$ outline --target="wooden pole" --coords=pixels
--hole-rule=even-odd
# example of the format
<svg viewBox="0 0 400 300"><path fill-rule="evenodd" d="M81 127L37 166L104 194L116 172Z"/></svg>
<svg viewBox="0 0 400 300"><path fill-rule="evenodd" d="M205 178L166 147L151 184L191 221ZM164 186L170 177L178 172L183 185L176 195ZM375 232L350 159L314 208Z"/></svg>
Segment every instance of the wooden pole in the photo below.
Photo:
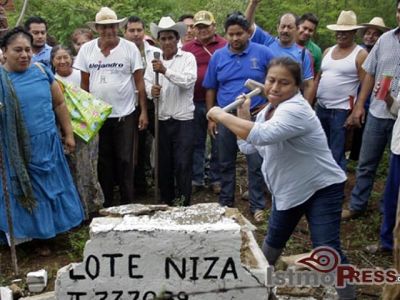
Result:
<svg viewBox="0 0 400 300"><path fill-rule="evenodd" d="M154 159L155 157L154 163L154 167L155 189L154 193L155 199L158 204L159 198L159 118L159 97L154 97L153 102L154 100L155 111L154 113L155 115L154 123L155 121L154 131L154 137L155 141L154 146ZM155 74L155 84L159 86L159 74L157 71ZM161 52L154 52L154 59L160 59Z"/></svg>

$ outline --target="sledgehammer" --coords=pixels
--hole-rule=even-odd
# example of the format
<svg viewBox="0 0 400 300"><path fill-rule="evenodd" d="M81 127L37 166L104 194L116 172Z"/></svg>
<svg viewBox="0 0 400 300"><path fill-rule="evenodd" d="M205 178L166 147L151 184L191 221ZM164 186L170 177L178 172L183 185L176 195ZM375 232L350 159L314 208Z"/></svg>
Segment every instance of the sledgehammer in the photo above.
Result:
<svg viewBox="0 0 400 300"><path fill-rule="evenodd" d="M244 85L244 86L251 90L249 93L238 96L235 100L235 101L224 107L223 109L225 112L229 112L236 109L237 107L241 105L248 99L254 96L261 94L262 96L266 97L265 93L264 92L264 85L252 79L247 79Z"/></svg>

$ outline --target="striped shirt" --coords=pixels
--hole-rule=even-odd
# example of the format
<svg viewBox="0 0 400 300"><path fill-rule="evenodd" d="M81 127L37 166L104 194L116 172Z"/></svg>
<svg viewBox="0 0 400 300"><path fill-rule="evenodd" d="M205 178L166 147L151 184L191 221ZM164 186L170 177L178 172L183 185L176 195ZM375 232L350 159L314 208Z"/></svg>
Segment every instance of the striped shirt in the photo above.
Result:
<svg viewBox="0 0 400 300"><path fill-rule="evenodd" d="M390 92L392 97L396 99L399 93L400 65L400 41L398 36L400 29L396 28L385 33L381 36L369 54L362 67L368 73L375 77L376 82L380 81L384 75L388 75L393 76ZM381 100L376 100L374 93L371 96L371 104L369 110L374 117L384 119L396 119L389 111L385 102Z"/></svg>
<svg viewBox="0 0 400 300"><path fill-rule="evenodd" d="M177 53L171 60L164 60L161 56L161 60L164 66L167 70L164 75L159 73L159 84L162 85L159 106L159 120L167 120L171 118L178 120L190 120L194 118L194 105L193 100L194 88L197 77L197 66L195 58L191 53L178 49ZM146 91L148 98L152 98L151 93L151 89L155 82L155 74L151 66L147 67L144 75Z"/></svg>

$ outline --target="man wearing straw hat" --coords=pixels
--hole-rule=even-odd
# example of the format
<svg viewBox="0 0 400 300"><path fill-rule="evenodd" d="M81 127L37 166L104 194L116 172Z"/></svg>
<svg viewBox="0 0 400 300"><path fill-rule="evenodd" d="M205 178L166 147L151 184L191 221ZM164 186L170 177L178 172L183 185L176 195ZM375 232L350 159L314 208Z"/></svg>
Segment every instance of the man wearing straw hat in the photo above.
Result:
<svg viewBox="0 0 400 300"><path fill-rule="evenodd" d="M327 25L327 28L335 32L337 44L325 50L323 56L321 68L316 80L317 88L317 99L316 112L325 132L333 157L342 169L346 171L345 145L346 133L345 122L357 96L359 85L365 74L362 65L368 54L363 48L355 43L356 32L363 26L357 25L357 19L354 11L342 11L339 16L336 24Z"/></svg>
<svg viewBox="0 0 400 300"><path fill-rule="evenodd" d="M364 131L356 175L356 182L352 192L348 210L344 210L342 214L342 219L348 219L357 217L366 211L374 182L374 178L380 161L387 145L391 139L393 126L396 118L390 112L387 106L386 102L396 99L399 93L400 65L400 40L399 35L400 29L398 28L385 32L378 40L365 61L363 67L366 72L357 101L355 105L352 113L349 117L347 123L360 128L365 119L365 103L372 91L379 89L380 83L392 79L388 89L383 97L377 97L377 93L372 93L370 105ZM397 0L396 11L396 15L398 26L400 23L400 0Z"/></svg>
<svg viewBox="0 0 400 300"><path fill-rule="evenodd" d="M134 173L133 150L134 131L137 126L135 107L136 100L135 89L142 109L139 118L139 129L146 129L148 121L143 76L143 66L139 50L134 43L118 37L118 28L122 28L127 18L118 19L116 13L108 7L102 7L96 15L95 22L91 22L87 25L99 33L99 38L86 43L82 46L73 66L81 71L81 87L113 106L112 112L99 132L99 150L98 171L99 181L103 190L105 198L104 206L107 207L119 204L114 201L114 185L118 184L120 195L120 204L132 203L134 195L133 187Z"/></svg>
<svg viewBox="0 0 400 300"><path fill-rule="evenodd" d="M363 43L361 46L365 48L369 54L369 52L370 52L377 41L382 34L387 31L391 29L385 26L384 20L380 17L374 17L369 23L364 23L359 25L364 26L364 28L360 30L361 35L362 37Z"/></svg>
<svg viewBox="0 0 400 300"><path fill-rule="evenodd" d="M377 41L382 34L391 28L386 27L384 22L382 18L378 17L374 17L369 23L364 23L359 25L365 26L364 28L359 30L361 36L363 41L364 42L360 45L369 53ZM360 153L362 137L365 124L360 128L354 128L353 131L352 141L350 154L349 159L357 161L359 158L359 153ZM370 102L370 95L365 104L365 111L368 111Z"/></svg>
<svg viewBox="0 0 400 300"><path fill-rule="evenodd" d="M158 164L159 168L158 173L161 202L171 205L189 205L191 196L192 161L194 140L194 107L193 98L194 88L197 77L197 67L195 57L190 53L177 48L179 40L186 32L186 25L181 22L175 23L171 17L162 17L158 24L150 23L150 30L154 38L158 39L162 53L161 58L152 60L152 66L147 67L145 73L145 81L147 96L159 99L159 115ZM156 72L160 78L157 83Z"/></svg>

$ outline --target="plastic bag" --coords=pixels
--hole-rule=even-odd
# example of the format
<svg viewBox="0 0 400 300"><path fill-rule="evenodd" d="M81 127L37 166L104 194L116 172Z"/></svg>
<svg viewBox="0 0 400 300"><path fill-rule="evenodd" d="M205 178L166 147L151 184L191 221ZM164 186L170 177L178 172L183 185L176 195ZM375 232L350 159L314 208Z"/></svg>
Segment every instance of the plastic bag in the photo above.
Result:
<svg viewBox="0 0 400 300"><path fill-rule="evenodd" d="M73 132L87 143L96 135L112 111L112 106L109 104L99 99L82 89L71 84L64 82L58 79L57 80L63 92L66 105L70 114Z"/></svg>

